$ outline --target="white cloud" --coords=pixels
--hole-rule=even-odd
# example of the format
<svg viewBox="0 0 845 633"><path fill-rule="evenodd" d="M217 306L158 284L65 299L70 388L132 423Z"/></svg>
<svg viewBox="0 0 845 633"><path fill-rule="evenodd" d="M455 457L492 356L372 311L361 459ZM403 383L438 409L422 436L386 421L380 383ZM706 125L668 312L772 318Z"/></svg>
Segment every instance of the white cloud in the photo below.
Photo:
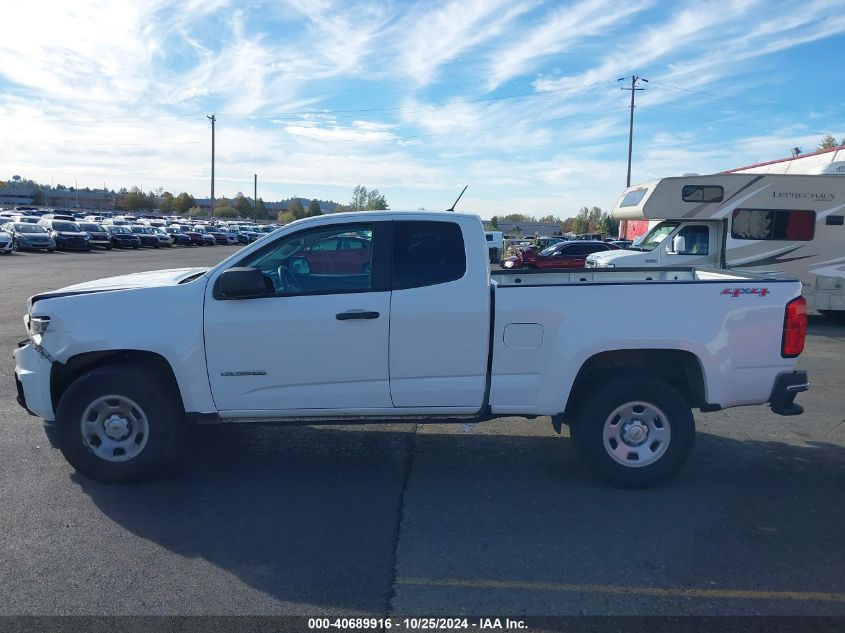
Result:
<svg viewBox="0 0 845 633"><path fill-rule="evenodd" d="M530 71L540 60L570 50L576 44L587 38L592 38L601 34L607 35L612 28L628 21L630 17L648 6L647 1L619 3L615 0L582 0L570 6L563 7L543 16L538 25L514 38L510 38L490 55L488 89L492 90L512 78Z"/></svg>
<svg viewBox="0 0 845 633"><path fill-rule="evenodd" d="M334 141L368 143L393 141L399 138L390 131L395 125L373 123L364 121L355 121L352 125L347 127L335 125L328 127L319 127L313 121L302 124L284 126L284 131L296 137L321 141Z"/></svg>
<svg viewBox="0 0 845 633"><path fill-rule="evenodd" d="M513 26L516 19L536 6L537 1L491 0L453 0L445 3L423 2L393 26L388 36L394 38L399 57L397 71L411 77L417 87L426 85L433 81L441 66L458 58L481 44L497 38L513 37Z"/></svg>

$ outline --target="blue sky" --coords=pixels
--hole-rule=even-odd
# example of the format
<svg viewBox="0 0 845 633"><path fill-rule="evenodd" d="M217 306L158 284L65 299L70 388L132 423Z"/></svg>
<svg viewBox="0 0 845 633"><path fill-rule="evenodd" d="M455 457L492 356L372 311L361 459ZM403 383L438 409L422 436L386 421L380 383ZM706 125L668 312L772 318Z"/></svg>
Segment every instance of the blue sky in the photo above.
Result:
<svg viewBox="0 0 845 633"><path fill-rule="evenodd" d="M841 1L741 0L718 2L483 0L360 2L349 0L292 0L287 2L55 0L44 3L16 2L5 8L0 57L0 180L16 174L42 181L85 186L138 186L209 195L210 126L204 115L217 113L216 195L251 194L253 173L259 174L259 195L268 201L297 195L347 201L355 184L379 188L396 209L447 208L465 183L471 185L459 207L488 216L510 212L571 216L583 205L610 208L625 185L629 93L620 90L616 79L636 73L650 80L637 97L633 183L686 172L704 173L786 156L794 145L811 151L825 132L845 138L845 88L840 67L845 43L845 17Z"/></svg>

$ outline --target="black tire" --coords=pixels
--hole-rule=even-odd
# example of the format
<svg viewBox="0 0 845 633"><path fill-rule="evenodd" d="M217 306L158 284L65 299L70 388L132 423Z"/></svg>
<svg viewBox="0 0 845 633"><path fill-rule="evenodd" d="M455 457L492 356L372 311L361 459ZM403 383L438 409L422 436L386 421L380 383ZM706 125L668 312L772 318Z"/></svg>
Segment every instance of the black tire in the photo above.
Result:
<svg viewBox="0 0 845 633"><path fill-rule="evenodd" d="M133 245L133 250L137 250L141 247L138 245Z"/></svg>
<svg viewBox="0 0 845 633"><path fill-rule="evenodd" d="M646 488L664 481L678 470L690 455L695 439L695 422L688 402L676 388L663 380L626 374L602 383L588 394L575 412L570 430L574 448L597 476L610 485L623 488ZM614 439L605 441L605 426L609 425L609 431L624 429L626 423L623 417L613 416L617 420L616 425L610 420L616 409L628 403L643 403L663 414L663 419L649 415L649 410L637 404L644 418L652 418L653 424L661 429L667 423L670 435L664 447L659 439L652 442L650 432L659 433L658 429L652 429L636 448L630 448ZM654 461L644 466L637 463L633 456L646 447L655 457L645 457ZM611 455L614 441L620 452L628 451L625 465ZM637 418L630 421L638 424Z"/></svg>
<svg viewBox="0 0 845 633"><path fill-rule="evenodd" d="M113 247L111 246L113 245L107 245L106 248L107 251L111 251Z"/></svg>
<svg viewBox="0 0 845 633"><path fill-rule="evenodd" d="M47 248L46 251L48 253L52 253L56 250L53 248Z"/></svg>
<svg viewBox="0 0 845 633"><path fill-rule="evenodd" d="M160 245L157 241L154 245L155 250L156 249L160 248Z"/></svg>
<svg viewBox="0 0 845 633"><path fill-rule="evenodd" d="M107 483L121 483L138 481L172 463L179 455L184 442L187 428L185 417L174 386L159 378L144 366L135 364L104 366L85 373L74 381L62 396L56 411L56 423L59 447L67 460L78 472L95 480ZM148 428L146 443L137 455L126 461L109 461L96 455L83 437L81 422L87 407L99 398L109 395L121 396L135 402L146 419Z"/></svg>

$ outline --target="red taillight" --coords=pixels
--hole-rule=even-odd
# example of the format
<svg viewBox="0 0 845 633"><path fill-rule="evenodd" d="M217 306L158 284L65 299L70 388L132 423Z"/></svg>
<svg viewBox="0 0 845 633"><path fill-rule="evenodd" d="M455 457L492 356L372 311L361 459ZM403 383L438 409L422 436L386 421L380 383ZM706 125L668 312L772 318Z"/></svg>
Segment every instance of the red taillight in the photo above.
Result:
<svg viewBox="0 0 845 633"><path fill-rule="evenodd" d="M806 301L803 297L799 297L789 302L786 306L784 321L782 344L782 356L786 358L795 357L799 356L802 352L804 347L807 325L807 310Z"/></svg>

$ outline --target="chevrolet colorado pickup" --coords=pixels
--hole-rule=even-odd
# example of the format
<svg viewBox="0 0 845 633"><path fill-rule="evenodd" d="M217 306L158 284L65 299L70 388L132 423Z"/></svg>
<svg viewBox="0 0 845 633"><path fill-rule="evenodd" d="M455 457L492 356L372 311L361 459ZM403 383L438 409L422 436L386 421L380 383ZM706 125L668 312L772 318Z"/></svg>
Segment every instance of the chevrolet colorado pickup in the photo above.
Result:
<svg viewBox="0 0 845 633"><path fill-rule="evenodd" d="M576 449L598 475L613 486L642 487L662 481L678 469L692 450L695 430L692 410L712 411L728 407L769 403L774 413L791 416L802 412L794 396L808 387L806 372L794 370L805 339L806 311L799 281L687 268L490 272L483 226L476 215L389 211L323 215L294 222L247 246L213 268L154 271L88 282L31 297L24 321L30 337L15 350L18 400L29 412L42 418L49 438L79 472L102 481L134 481L175 459L196 423L267 421L318 423L398 421L465 422L504 416L550 416L556 430L567 424ZM353 271L348 262L358 260L344 248L368 251Z"/></svg>

